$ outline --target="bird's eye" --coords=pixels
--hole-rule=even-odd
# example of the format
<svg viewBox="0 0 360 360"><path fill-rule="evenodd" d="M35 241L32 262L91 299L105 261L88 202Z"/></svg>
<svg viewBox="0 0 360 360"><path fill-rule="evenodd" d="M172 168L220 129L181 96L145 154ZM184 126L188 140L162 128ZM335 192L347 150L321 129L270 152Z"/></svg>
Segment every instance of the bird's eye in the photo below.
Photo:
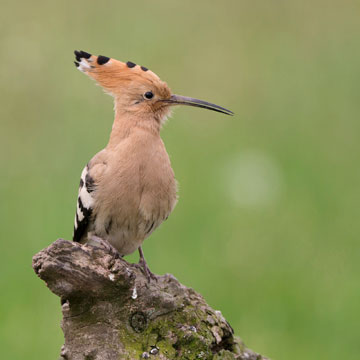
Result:
<svg viewBox="0 0 360 360"><path fill-rule="evenodd" d="M144 94L144 98L148 100L152 99L154 96L154 94L150 91L149 91Z"/></svg>

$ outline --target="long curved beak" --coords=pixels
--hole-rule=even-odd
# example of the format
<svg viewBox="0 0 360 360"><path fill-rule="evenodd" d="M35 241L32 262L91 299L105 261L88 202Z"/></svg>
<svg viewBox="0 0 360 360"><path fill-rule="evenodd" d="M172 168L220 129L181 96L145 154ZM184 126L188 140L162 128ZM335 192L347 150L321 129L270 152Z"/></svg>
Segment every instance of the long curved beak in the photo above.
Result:
<svg viewBox="0 0 360 360"><path fill-rule="evenodd" d="M231 111L227 109L217 105L201 100L193 98L173 94L175 95L171 95L170 99L162 100L162 102L164 102L168 103L172 105L184 105L198 107L222 113L228 115L233 115L235 114Z"/></svg>

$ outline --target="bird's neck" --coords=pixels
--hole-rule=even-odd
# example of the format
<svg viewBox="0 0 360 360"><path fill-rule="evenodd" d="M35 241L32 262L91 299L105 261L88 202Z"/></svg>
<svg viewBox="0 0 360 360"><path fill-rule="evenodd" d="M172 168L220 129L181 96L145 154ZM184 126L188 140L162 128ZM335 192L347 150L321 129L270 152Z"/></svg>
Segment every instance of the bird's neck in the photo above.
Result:
<svg viewBox="0 0 360 360"><path fill-rule="evenodd" d="M130 112L122 109L118 109L115 105L115 117L110 136L109 142L106 148L113 148L117 146L122 140L126 138L136 129L142 129L150 135L159 136L160 132L160 125L152 115L146 114L140 114L136 112Z"/></svg>

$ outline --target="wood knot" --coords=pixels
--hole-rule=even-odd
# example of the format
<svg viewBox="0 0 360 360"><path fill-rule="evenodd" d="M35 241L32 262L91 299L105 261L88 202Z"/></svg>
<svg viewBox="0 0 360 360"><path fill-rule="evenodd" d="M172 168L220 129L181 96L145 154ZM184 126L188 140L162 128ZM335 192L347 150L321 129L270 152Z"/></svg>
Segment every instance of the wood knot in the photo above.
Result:
<svg viewBox="0 0 360 360"><path fill-rule="evenodd" d="M148 319L146 315L142 312L138 311L138 312L133 313L130 318L130 324L131 326L134 330L135 331L139 333L144 331L147 328L148 324Z"/></svg>

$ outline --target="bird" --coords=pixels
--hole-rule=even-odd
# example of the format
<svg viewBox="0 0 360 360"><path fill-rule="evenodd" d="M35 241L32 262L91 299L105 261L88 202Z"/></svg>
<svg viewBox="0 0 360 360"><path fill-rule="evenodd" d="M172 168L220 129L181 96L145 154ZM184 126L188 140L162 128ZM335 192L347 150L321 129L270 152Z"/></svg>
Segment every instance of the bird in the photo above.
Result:
<svg viewBox="0 0 360 360"><path fill-rule="evenodd" d="M160 131L174 105L186 105L211 110L233 116L231 111L217 105L197 99L173 94L167 84L160 79L156 74L144 66L140 66L130 61L124 62L101 55L96 56L84 51L75 50L75 67L92 79L114 98L114 106L115 116L109 140L105 148L93 156L84 168L81 174L74 225L73 240L82 244L103 241L122 257L139 250L139 265L149 281L156 276L150 270L145 259L142 247L143 242L161 223L167 219L177 203L177 184L167 151L160 135Z"/></svg>

